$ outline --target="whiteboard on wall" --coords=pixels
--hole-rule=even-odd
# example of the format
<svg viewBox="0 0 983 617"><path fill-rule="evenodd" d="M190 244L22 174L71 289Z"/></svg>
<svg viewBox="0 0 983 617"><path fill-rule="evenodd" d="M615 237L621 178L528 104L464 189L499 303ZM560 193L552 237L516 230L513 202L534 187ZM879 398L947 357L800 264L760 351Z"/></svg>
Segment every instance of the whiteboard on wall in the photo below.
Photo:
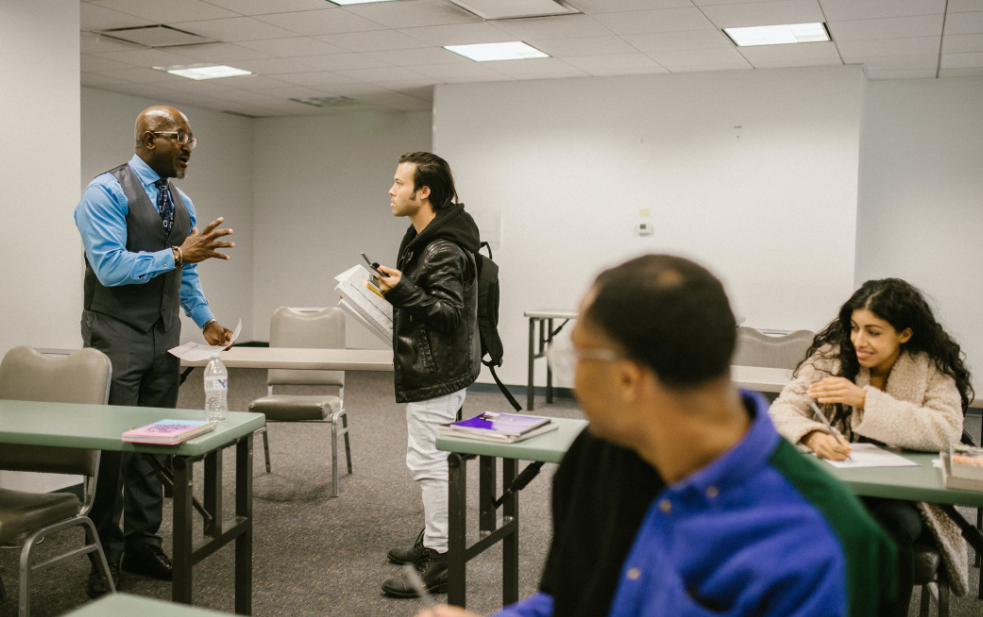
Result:
<svg viewBox="0 0 983 617"><path fill-rule="evenodd" d="M475 213L499 217L500 249L494 254L501 269L501 331L507 350L504 381L525 385L527 328L522 312L539 308L574 308L597 272L637 254L665 251L690 257L711 268L727 285L734 308L750 326L779 329L817 328L829 321L853 288L860 128L863 76L857 66L809 69L745 71L449 85L436 87L434 110L434 150L451 163L461 200ZM651 225L651 236L635 233L640 222Z"/></svg>

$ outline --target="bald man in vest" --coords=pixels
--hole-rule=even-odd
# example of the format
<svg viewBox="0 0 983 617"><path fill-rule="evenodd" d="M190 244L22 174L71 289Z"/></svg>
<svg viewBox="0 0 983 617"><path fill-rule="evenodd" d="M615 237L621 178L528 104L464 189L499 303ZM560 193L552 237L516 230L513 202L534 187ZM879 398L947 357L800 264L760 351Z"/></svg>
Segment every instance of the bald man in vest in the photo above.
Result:
<svg viewBox="0 0 983 617"><path fill-rule="evenodd" d="M179 360L167 352L180 343L179 304L201 329L205 340L213 346L231 341L231 332L215 320L201 287L196 264L211 258L229 259L216 249L233 247L235 243L219 240L233 230L216 228L224 219L218 218L199 232L192 200L168 182L168 178L184 178L196 142L185 114L171 107L155 106L142 111L135 125L135 154L128 162L96 177L88 186L74 212L85 250L84 303L81 326L84 345L107 353L114 365L109 404L129 406L176 407L179 387ZM102 452L94 504L89 516L95 524L118 590L120 568L167 581L172 577L170 560L161 548L162 487L147 454ZM86 586L90 598L106 593L106 583L93 567Z"/></svg>

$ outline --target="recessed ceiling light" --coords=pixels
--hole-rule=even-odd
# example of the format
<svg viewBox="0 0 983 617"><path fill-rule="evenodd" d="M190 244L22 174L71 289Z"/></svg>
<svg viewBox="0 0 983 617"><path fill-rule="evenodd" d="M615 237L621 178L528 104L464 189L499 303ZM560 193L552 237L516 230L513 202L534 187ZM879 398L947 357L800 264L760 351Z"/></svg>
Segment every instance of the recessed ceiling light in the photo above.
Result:
<svg viewBox="0 0 983 617"><path fill-rule="evenodd" d="M341 6L352 5L374 3L395 1L393 0L326 0L329 2Z"/></svg>
<svg viewBox="0 0 983 617"><path fill-rule="evenodd" d="M152 67L156 70L165 71L172 74L196 80L201 80L248 75L253 74L249 71L223 65L195 64L197 65L180 65L160 67Z"/></svg>
<svg viewBox="0 0 983 617"><path fill-rule="evenodd" d="M444 49L478 62L506 60L513 60L539 58L548 58L549 56L541 51L521 41L511 42L444 46Z"/></svg>
<svg viewBox="0 0 983 617"><path fill-rule="evenodd" d="M768 45L831 41L824 23L803 23L796 24L732 28L723 28L724 32L731 38L736 45L742 47Z"/></svg>

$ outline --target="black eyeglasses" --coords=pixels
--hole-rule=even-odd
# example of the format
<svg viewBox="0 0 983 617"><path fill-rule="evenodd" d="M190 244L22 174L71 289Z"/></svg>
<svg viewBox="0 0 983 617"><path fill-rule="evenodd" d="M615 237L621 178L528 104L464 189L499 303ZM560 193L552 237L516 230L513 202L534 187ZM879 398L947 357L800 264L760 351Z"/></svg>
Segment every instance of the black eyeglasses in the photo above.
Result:
<svg viewBox="0 0 983 617"><path fill-rule="evenodd" d="M197 141L195 137L191 136L186 133L180 131L160 132L155 132L151 131L152 134L157 135L162 135L171 136L171 138L176 140L179 144L183 145L187 144L192 151L196 146Z"/></svg>

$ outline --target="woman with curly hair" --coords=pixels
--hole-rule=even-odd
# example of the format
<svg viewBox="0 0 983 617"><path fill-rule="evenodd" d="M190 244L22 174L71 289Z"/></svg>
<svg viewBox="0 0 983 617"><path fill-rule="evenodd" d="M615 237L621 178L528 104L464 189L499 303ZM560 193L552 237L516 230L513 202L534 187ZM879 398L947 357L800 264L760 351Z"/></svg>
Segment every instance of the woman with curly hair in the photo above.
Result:
<svg viewBox="0 0 983 617"><path fill-rule="evenodd" d="M838 317L817 334L789 384L768 410L777 429L787 440L811 449L820 459L843 460L850 453L850 446L838 441L812 413L809 400L815 400L831 423L850 442L867 442L913 450L932 451L946 450L961 439L964 413L974 393L960 348L937 321L920 291L900 278L867 281L841 308ZM930 504L878 498L863 498L865 505L899 545L899 592L892 614L907 615L913 586L913 543L927 531L940 547L954 594L964 596L968 583L967 551L958 528L941 509Z"/></svg>

